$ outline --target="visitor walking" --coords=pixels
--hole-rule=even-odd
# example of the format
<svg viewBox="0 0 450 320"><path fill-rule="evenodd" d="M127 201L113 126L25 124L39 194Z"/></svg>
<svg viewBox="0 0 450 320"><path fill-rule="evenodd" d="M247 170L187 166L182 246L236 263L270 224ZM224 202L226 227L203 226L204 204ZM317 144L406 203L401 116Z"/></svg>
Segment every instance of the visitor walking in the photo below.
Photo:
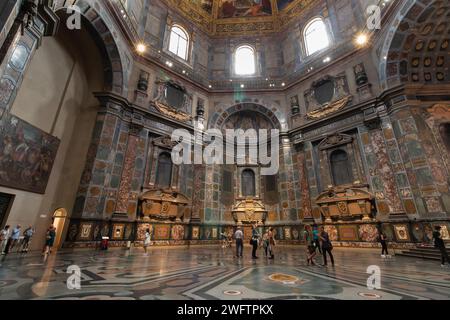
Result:
<svg viewBox="0 0 450 320"><path fill-rule="evenodd" d="M30 225L23 233L24 238L21 247L21 252L28 252L31 241L32 238L35 232L34 228Z"/></svg>
<svg viewBox="0 0 450 320"><path fill-rule="evenodd" d="M56 235L56 228L52 225L47 229L46 236L46 240L43 253L44 255L46 254L50 254L53 246Z"/></svg>
<svg viewBox="0 0 450 320"><path fill-rule="evenodd" d="M10 235L10 226L8 225L6 225L0 232L1 248L0 246L1 254L3 255L7 254L5 252L9 239Z"/></svg>
<svg viewBox="0 0 450 320"><path fill-rule="evenodd" d="M252 259L258 259L258 257L256 255L256 250L257 252L259 238L260 236L257 230L257 229L256 225L253 225L252 228L252 236L251 240L252 250Z"/></svg>
<svg viewBox="0 0 450 320"><path fill-rule="evenodd" d="M440 250L441 256L441 266L445 268L445 262L450 263L449 257L446 248L445 243L442 238L441 233L441 228L440 226L436 226L434 231L433 234L434 246Z"/></svg>
<svg viewBox="0 0 450 320"><path fill-rule="evenodd" d="M276 246L274 231L273 227L270 227L269 230L268 234L269 242L269 249L268 249L270 256L268 259L274 259L274 254L275 244Z"/></svg>
<svg viewBox="0 0 450 320"><path fill-rule="evenodd" d="M18 225L12 230L10 239L9 240L10 244L6 246L8 247L6 253L11 252L12 252L15 246L18 245L20 239L21 231L21 225Z"/></svg>
<svg viewBox="0 0 450 320"><path fill-rule="evenodd" d="M316 265L314 259L317 253L316 251L316 247L314 244L313 237L310 225L306 225L305 227L304 234L304 239L306 244L307 252L306 251L307 259L307 265Z"/></svg>
<svg viewBox="0 0 450 320"><path fill-rule="evenodd" d="M317 224L314 224L313 227L313 232L312 230L313 238L313 244L316 249L318 249L319 253L322 254L322 252L320 244L319 236L319 232Z"/></svg>
<svg viewBox="0 0 450 320"><path fill-rule="evenodd" d="M331 262L333 267L334 265L334 258L332 252L333 247L328 234L325 230L324 227L321 227L321 232L319 236L322 242L323 263L323 266L327 266L327 252L330 257Z"/></svg>
<svg viewBox="0 0 450 320"><path fill-rule="evenodd" d="M237 229L234 235L234 236L236 243L236 257L242 257L243 247L243 233L240 227L237 227Z"/></svg>
<svg viewBox="0 0 450 320"><path fill-rule="evenodd" d="M382 247L381 257L384 258L389 255L388 251L387 236L382 232L380 232L379 239L380 242Z"/></svg>
<svg viewBox="0 0 450 320"><path fill-rule="evenodd" d="M147 249L151 242L151 238L150 229L146 229L145 237L144 242L144 256L148 256L148 254Z"/></svg>
<svg viewBox="0 0 450 320"><path fill-rule="evenodd" d="M268 230L266 230L263 235L262 238L262 243L264 251L265 256L267 259L268 255L269 241L268 233Z"/></svg>

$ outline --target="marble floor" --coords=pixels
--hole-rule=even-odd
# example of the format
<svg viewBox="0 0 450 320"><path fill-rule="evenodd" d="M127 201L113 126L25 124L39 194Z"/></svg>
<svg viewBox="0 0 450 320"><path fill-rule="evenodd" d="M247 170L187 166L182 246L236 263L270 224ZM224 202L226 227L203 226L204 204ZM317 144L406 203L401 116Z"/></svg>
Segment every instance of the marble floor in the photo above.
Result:
<svg viewBox="0 0 450 320"><path fill-rule="evenodd" d="M450 267L442 268L438 262L395 256L389 260L380 259L379 250L369 249L335 248L333 252L336 260L335 267L306 266L305 248L297 246L278 247L275 260L266 260L261 251L257 260L251 260L250 247L246 247L244 257L240 259L234 258L234 249L223 249L219 246L204 246L206 247L150 248L148 256L144 256L142 248L134 248L130 251L122 249L99 251L84 249L60 251L44 258L38 254L13 254L0 258L0 299L103 299L140 300L233 299L344 299L359 300L440 299L450 299ZM372 265L379 266L381 273L381 289L369 290L367 286L367 268ZM67 282L70 275L66 272L70 265L78 265L81 271L81 289L68 289ZM322 262L320 257L317 262Z"/></svg>

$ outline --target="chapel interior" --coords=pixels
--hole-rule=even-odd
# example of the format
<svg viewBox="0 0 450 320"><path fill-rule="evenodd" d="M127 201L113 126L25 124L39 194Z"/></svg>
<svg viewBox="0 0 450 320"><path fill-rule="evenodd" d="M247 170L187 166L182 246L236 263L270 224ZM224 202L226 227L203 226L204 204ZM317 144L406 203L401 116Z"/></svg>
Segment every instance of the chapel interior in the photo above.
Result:
<svg viewBox="0 0 450 320"><path fill-rule="evenodd" d="M141 247L147 229L151 230L153 249L173 256L189 254L179 248L220 248L224 236L241 227L247 247L255 223L261 233L272 226L278 245L287 256L303 245L305 225L323 227L336 248L344 253L378 247L379 233L383 232L398 252L431 243L435 227L440 225L442 239L450 243L450 3L446 0L27 0L2 0L0 4L0 226L33 226L36 231L30 248L41 251L49 224L56 226L56 250L95 250L103 237L109 237L109 248ZM238 163L175 163L171 155L178 142L171 138L174 131L181 129L194 137L212 130L223 133L230 129L279 130L268 144L277 146L278 170L272 175L263 174L268 164L249 161L247 154ZM212 141L191 142L204 151Z"/></svg>

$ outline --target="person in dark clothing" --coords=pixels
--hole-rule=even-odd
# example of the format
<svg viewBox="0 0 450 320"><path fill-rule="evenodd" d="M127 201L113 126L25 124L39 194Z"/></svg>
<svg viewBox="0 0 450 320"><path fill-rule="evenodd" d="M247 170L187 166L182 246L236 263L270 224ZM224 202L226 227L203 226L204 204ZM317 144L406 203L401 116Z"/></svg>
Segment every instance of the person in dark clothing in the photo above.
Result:
<svg viewBox="0 0 450 320"><path fill-rule="evenodd" d="M258 247L258 244L259 234L257 230L256 225L253 225L252 228L252 259L256 259L258 258L256 255L256 251Z"/></svg>
<svg viewBox="0 0 450 320"><path fill-rule="evenodd" d="M380 232L379 238L380 244L381 242L382 250L381 257L384 258L390 253L388 253L387 240L387 236L382 232Z"/></svg>
<svg viewBox="0 0 450 320"><path fill-rule="evenodd" d="M450 260L447 252L446 249L445 243L442 238L440 233L441 227L436 225L434 233L433 231L434 246L440 250L441 254L441 266L444 267L446 262L450 264Z"/></svg>
<svg viewBox="0 0 450 320"><path fill-rule="evenodd" d="M321 232L319 236L320 240L321 238L322 244L323 259L324 263L323 266L327 266L327 258L326 254L328 253L329 256L333 267L334 265L334 258L331 251L332 251L333 248L328 234L325 230L324 227L321 227Z"/></svg>

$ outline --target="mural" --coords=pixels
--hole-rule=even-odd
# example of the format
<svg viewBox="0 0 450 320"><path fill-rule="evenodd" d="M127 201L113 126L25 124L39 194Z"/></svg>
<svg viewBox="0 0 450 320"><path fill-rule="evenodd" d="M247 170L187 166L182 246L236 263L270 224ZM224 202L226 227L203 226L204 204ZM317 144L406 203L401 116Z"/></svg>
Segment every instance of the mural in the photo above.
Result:
<svg viewBox="0 0 450 320"><path fill-rule="evenodd" d="M213 0L189 0L190 3L199 7L205 11L209 14L212 14L213 2Z"/></svg>
<svg viewBox="0 0 450 320"><path fill-rule="evenodd" d="M224 18L260 16L267 16L272 14L271 4L270 0L221 0L219 15L219 18Z"/></svg>
<svg viewBox="0 0 450 320"><path fill-rule="evenodd" d="M277 6L279 11L283 10L284 9L291 3L295 1L296 0L277 0Z"/></svg>
<svg viewBox="0 0 450 320"><path fill-rule="evenodd" d="M11 115L7 115L0 123L0 185L13 188L44 194L60 142L57 138L50 135L33 126L22 120Z"/></svg>

